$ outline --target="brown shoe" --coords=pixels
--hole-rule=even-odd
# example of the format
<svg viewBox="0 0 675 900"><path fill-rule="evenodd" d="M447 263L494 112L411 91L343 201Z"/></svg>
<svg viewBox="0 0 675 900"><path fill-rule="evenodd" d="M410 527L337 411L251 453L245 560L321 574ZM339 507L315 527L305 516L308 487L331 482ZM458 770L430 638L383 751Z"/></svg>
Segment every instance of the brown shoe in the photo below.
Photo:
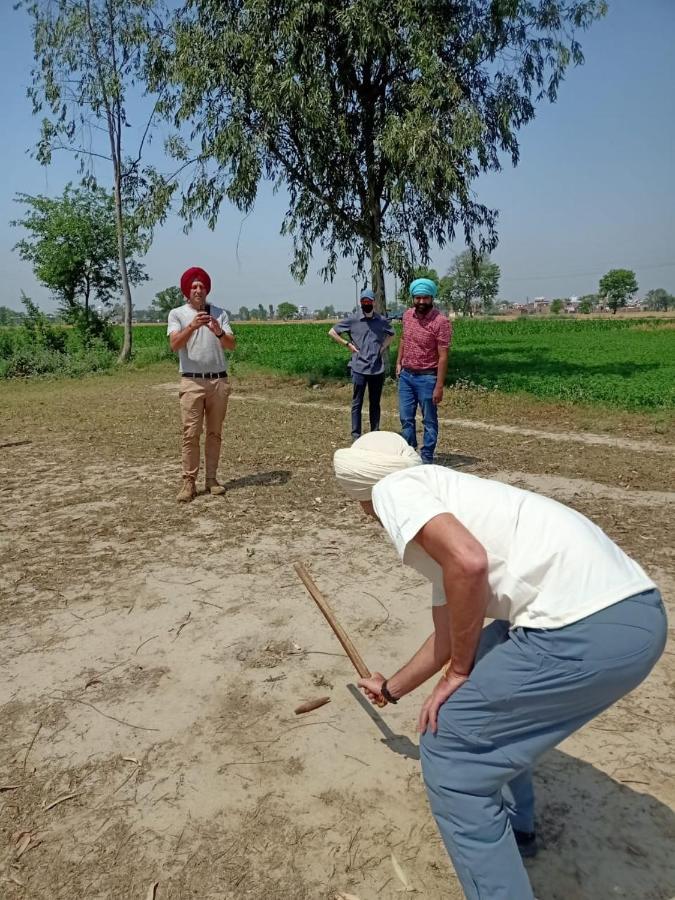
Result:
<svg viewBox="0 0 675 900"><path fill-rule="evenodd" d="M177 496L177 501L185 503L190 502L196 497L196 491L195 482L189 478L185 478L181 489Z"/></svg>
<svg viewBox="0 0 675 900"><path fill-rule="evenodd" d="M207 479L205 483L205 488L207 493L214 495L223 495L226 491L225 487L218 483L217 479Z"/></svg>

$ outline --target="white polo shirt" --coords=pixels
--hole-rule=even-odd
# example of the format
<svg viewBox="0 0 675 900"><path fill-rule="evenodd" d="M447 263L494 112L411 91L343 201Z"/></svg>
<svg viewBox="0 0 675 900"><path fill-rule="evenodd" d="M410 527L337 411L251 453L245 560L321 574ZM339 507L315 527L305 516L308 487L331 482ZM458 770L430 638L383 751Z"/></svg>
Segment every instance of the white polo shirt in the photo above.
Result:
<svg viewBox="0 0 675 900"><path fill-rule="evenodd" d="M219 340L206 326L202 326L191 335L186 345L178 350L180 372L196 373L221 372L228 370L227 360ZM167 325L167 335L181 331L189 325L198 313L188 302L182 306L170 310ZM230 335L232 331L226 311L211 304L210 313L218 322L222 331Z"/></svg>
<svg viewBox="0 0 675 900"><path fill-rule="evenodd" d="M497 482L434 465L421 465L389 475L376 484L372 493L373 507L403 561L432 581L432 604L443 605L445 600L441 568L413 539L423 526L438 514L452 513L484 547L488 555L490 597L486 615L518 626L534 628L557 628L573 623L634 594L656 587L639 565L611 541L600 528L579 513L547 497Z"/></svg>

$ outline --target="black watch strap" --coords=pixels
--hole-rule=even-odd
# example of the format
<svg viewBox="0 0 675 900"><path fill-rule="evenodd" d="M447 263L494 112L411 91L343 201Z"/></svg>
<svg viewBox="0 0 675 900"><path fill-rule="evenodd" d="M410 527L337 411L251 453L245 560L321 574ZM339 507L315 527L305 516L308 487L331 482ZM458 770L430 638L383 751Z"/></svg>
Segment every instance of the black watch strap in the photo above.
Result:
<svg viewBox="0 0 675 900"><path fill-rule="evenodd" d="M385 679L381 688L381 694L387 702L393 704L397 704L398 700L394 698L391 694L388 689L388 683Z"/></svg>

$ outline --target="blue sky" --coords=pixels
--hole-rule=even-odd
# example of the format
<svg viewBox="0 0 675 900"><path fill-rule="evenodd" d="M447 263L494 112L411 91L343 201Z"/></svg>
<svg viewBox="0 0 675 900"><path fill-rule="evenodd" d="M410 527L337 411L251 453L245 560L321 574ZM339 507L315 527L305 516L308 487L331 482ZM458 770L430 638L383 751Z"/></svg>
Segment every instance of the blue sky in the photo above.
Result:
<svg viewBox="0 0 675 900"><path fill-rule="evenodd" d="M492 258L501 266L500 296L509 300L578 295L596 290L599 277L612 267L634 268L642 295L651 288L662 287L675 292L675 0L610 0L609 15L581 37L586 64L569 72L556 104L540 106L536 119L521 134L521 160L515 170L507 163L502 173L483 176L476 185L480 201L499 209L500 243ZM345 263L333 284L324 284L317 274L319 260L301 287L289 275L291 242L278 234L285 207L284 197L263 186L255 211L245 219L234 208L224 208L214 233L201 224L185 235L181 221L174 216L159 230L145 262L150 281L135 290L135 306L148 307L156 291L177 282L183 268L201 264L213 276L213 299L228 308L290 301L314 308L330 304L342 310L352 306L355 287L350 267ZM47 310L56 308L47 291L36 282L31 269L11 249L21 233L8 225L22 210L13 200L15 192L58 194L68 180L78 181L77 163L70 153L62 153L45 169L26 152L35 144L39 124L25 95L33 60L28 18L5 0L0 7L0 77L5 85L5 124L0 134L0 156L4 175L0 189L0 271L3 287L0 304L18 308L22 289ZM459 243L434 254L433 263L442 274L463 246ZM99 163L95 169L102 183L108 183L107 163Z"/></svg>

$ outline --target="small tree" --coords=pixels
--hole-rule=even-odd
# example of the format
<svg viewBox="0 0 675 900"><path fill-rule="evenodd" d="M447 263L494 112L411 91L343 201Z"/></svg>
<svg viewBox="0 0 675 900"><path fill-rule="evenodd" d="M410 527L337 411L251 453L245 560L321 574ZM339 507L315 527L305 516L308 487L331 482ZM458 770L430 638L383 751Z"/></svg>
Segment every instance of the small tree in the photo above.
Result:
<svg viewBox="0 0 675 900"><path fill-rule="evenodd" d="M4 306L0 306L0 326L9 327L19 325L25 317L25 314L19 311Z"/></svg>
<svg viewBox="0 0 675 900"><path fill-rule="evenodd" d="M68 149L80 157L82 172L93 156L110 162L114 198L113 221L116 233L119 279L124 301L124 338L120 354L121 361L130 359L132 342L132 303L130 286L135 281L128 270L129 246L134 229L127 200L150 179L157 184L154 169L141 167L142 156L158 103L151 103L132 156L125 156L129 142L128 95L144 72L152 34L162 34L158 13L160 0L18 0L16 6L25 8L33 21L34 55L35 62L29 94L35 115L47 107L52 115L42 119L41 137L37 149L37 159L44 164L50 163L54 150ZM156 197L158 207L164 210L174 188L169 181L164 181ZM107 147L91 140L96 129L107 137Z"/></svg>
<svg viewBox="0 0 675 900"><path fill-rule="evenodd" d="M152 302L152 307L157 317L164 321L168 320L168 315L171 310L183 304L185 299L180 289L174 285L166 288L156 294Z"/></svg>
<svg viewBox="0 0 675 900"><path fill-rule="evenodd" d="M282 319L291 319L296 317L298 313L298 308L296 305L289 302L283 302L278 306L277 311L278 317Z"/></svg>
<svg viewBox="0 0 675 900"><path fill-rule="evenodd" d="M552 301L550 305L550 312L555 315L559 315L562 311L564 307L564 302L561 298L557 298Z"/></svg>
<svg viewBox="0 0 675 900"><path fill-rule="evenodd" d="M625 269L613 269L601 278L599 285L599 294L606 302L615 315L618 308L625 307L627 300L639 290L634 271Z"/></svg>
<svg viewBox="0 0 675 900"><path fill-rule="evenodd" d="M333 305L329 305L321 309L317 310L315 314L317 319L326 319L335 318L335 311Z"/></svg>
<svg viewBox="0 0 675 900"><path fill-rule="evenodd" d="M245 321L249 320L251 318L251 314L249 308L245 306L241 306L239 310L238 316L240 320Z"/></svg>
<svg viewBox="0 0 675 900"><path fill-rule="evenodd" d="M597 306L598 302L597 295L593 294L581 296L577 310L579 313L588 314Z"/></svg>
<svg viewBox="0 0 675 900"><path fill-rule="evenodd" d="M100 187L83 187L77 188L67 185L62 195L54 199L39 195L18 194L16 200L28 208L24 217L11 223L28 231L29 235L15 245L22 259L31 263L37 279L55 295L68 322L80 325L85 333L91 329L96 317L91 308L92 301L107 306L123 287L119 267L114 201L112 195ZM141 264L132 257L143 248L143 238L134 231L127 235L125 269L129 284L136 284L148 279Z"/></svg>
<svg viewBox="0 0 675 900"><path fill-rule="evenodd" d="M442 282L442 297L451 305L454 310L472 316L476 306L481 305L484 311L489 311L499 289L500 268L487 257L476 257L468 250L455 257L452 265Z"/></svg>
<svg viewBox="0 0 675 900"><path fill-rule="evenodd" d="M268 317L269 319L273 319L275 315L274 311L274 307L273 304L269 304L268 309Z"/></svg>
<svg viewBox="0 0 675 900"><path fill-rule="evenodd" d="M675 297L662 288L658 288L649 291L645 298L646 305L649 310L660 311L666 311L671 308L675 308Z"/></svg>

